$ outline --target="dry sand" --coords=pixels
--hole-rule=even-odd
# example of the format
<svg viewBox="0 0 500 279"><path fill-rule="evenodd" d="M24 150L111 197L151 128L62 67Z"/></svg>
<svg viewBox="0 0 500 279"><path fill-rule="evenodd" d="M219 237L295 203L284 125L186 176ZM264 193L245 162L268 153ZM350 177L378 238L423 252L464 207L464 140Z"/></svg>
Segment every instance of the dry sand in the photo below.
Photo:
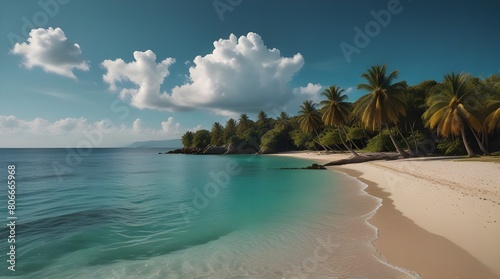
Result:
<svg viewBox="0 0 500 279"><path fill-rule="evenodd" d="M500 163L460 160L456 158L441 157L439 158L421 158L390 161L379 161L333 167L331 169L344 172L361 180L369 185L367 192L382 199L384 202L370 222L379 229L379 238L374 243L375 247L389 263L417 272L424 278L500 278ZM321 164L348 157L348 154L319 155L315 152L288 152L277 156L289 156L312 160Z"/></svg>

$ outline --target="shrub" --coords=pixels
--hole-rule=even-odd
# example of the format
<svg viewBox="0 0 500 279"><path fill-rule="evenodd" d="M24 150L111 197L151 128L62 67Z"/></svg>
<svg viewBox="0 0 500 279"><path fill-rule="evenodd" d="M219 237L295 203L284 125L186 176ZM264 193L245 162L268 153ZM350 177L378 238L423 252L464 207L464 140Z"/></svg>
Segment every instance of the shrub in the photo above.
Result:
<svg viewBox="0 0 500 279"><path fill-rule="evenodd" d="M372 152L380 152L395 151L395 148L387 132L388 131L383 131L369 140L367 145L366 150Z"/></svg>
<svg viewBox="0 0 500 279"><path fill-rule="evenodd" d="M465 147L464 147L462 142L460 139L456 138L457 139L447 139L437 145L437 149L441 154L453 156L458 155L465 155L466 153Z"/></svg>

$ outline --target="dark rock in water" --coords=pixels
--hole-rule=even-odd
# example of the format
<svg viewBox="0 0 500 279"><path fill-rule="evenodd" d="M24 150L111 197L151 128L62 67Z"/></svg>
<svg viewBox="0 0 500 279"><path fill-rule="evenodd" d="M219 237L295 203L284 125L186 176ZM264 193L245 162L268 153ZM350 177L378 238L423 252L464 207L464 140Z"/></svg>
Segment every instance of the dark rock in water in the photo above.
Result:
<svg viewBox="0 0 500 279"><path fill-rule="evenodd" d="M316 164L312 164L312 165L302 169L311 169L318 170L322 170L327 169L322 165Z"/></svg>

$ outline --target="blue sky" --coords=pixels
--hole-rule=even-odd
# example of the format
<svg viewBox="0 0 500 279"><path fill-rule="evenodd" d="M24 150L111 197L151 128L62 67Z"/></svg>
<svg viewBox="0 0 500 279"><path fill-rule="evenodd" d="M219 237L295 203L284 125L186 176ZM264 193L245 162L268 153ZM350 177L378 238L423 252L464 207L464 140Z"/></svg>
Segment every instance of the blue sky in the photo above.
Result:
<svg viewBox="0 0 500 279"><path fill-rule="evenodd" d="M363 72L372 65L385 64L400 71L399 78L413 84L429 79L441 80L443 75L452 71L467 72L485 77L500 70L499 1L462 1L439 3L430 0L318 1L207 0L159 1L112 0L102 1L65 0L15 1L0 0L0 116L0 147L60 147L84 145L101 146L123 146L134 141L179 138L186 131L210 127L214 121L225 122L229 117L244 112L252 117L261 109L273 117L281 109L295 115L300 103L307 99L319 100L318 94L327 86L336 85L346 88L352 102L364 93L354 90ZM341 44L356 48L356 52L346 57L341 48ZM364 36L354 31L357 26Z"/></svg>

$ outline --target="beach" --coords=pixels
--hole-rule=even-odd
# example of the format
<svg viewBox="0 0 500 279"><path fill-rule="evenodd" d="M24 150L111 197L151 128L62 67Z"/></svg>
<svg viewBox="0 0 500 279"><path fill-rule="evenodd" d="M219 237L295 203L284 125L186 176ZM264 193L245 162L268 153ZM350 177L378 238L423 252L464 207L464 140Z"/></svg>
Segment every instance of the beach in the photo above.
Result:
<svg viewBox="0 0 500 279"><path fill-rule="evenodd" d="M334 167L328 169L345 173L360 180L368 185L366 192L371 195L382 199L382 205L368 222L378 228L378 238L373 243L375 247L389 264L416 272L423 278L500 278L500 214L500 164L496 163L450 157L434 157L430 158L417 158L389 161L378 161ZM335 154L321 155L317 152L288 152L276 155L306 159L323 164L339 159L348 158L350 154Z"/></svg>

